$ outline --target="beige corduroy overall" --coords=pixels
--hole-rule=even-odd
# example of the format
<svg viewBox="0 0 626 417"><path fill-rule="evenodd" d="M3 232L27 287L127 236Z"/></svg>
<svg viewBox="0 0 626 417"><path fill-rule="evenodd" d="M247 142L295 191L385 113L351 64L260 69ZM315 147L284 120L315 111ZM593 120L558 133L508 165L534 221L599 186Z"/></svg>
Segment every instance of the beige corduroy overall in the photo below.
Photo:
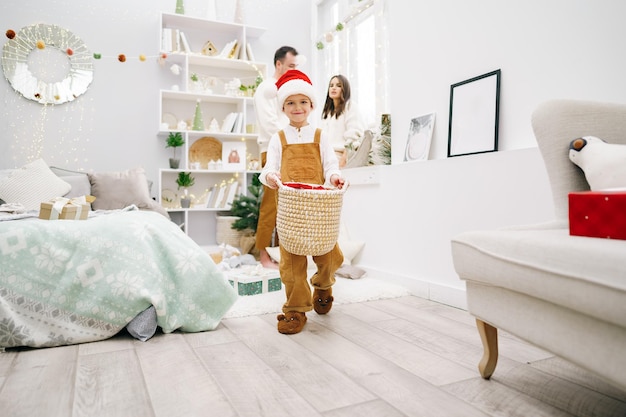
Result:
<svg viewBox="0 0 626 417"><path fill-rule="evenodd" d="M321 130L317 129L315 135L314 142L301 144L288 144L283 130L279 134L282 146L281 177L281 182L299 182L323 185L325 181L320 149L320 140ZM291 311L306 312L312 310L313 306L311 289L307 280L307 257L290 253L280 245L280 260L279 267L281 280L285 287L286 299L282 309L284 313ZM331 288L335 281L335 272L343 264L343 254L336 243L331 251L323 255L312 257L318 269L311 279L312 287L323 290Z"/></svg>

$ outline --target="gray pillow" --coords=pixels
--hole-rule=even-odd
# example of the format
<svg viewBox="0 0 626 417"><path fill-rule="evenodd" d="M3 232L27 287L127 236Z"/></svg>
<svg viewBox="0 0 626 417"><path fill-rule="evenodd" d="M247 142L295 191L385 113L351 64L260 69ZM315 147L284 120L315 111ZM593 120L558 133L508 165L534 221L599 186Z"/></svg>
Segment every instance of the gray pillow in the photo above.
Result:
<svg viewBox="0 0 626 417"><path fill-rule="evenodd" d="M126 329L131 335L141 341L147 341L155 334L157 327L157 320L156 311L154 306L151 306L140 313L127 324Z"/></svg>
<svg viewBox="0 0 626 417"><path fill-rule="evenodd" d="M121 209L131 205L136 205L139 209L155 211L169 218L169 215L163 207L151 198L147 180L144 168L135 168L123 171L109 172L89 173L88 175L91 186L91 194L96 198L92 205L93 210L108 210Z"/></svg>
<svg viewBox="0 0 626 417"><path fill-rule="evenodd" d="M84 196L91 195L91 187L88 176L85 174L81 175L70 175L61 177L64 181L70 184L72 188L64 197L69 198L79 197Z"/></svg>

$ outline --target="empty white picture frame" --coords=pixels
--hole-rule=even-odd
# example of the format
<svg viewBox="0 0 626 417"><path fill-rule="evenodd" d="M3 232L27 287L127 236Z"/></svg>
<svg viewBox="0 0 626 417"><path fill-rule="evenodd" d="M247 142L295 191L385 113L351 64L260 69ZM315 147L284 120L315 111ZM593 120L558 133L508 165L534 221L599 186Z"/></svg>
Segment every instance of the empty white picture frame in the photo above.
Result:
<svg viewBox="0 0 626 417"><path fill-rule="evenodd" d="M448 157L496 151L498 142L499 97L501 69L499 69L488 73L451 85L450 96L450 110L448 140Z"/></svg>

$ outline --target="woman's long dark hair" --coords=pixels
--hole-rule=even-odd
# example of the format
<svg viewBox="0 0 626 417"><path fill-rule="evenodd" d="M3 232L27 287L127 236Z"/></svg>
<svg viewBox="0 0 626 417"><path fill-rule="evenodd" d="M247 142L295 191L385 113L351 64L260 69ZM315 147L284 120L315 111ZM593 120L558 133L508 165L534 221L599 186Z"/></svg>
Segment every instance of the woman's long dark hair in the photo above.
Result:
<svg viewBox="0 0 626 417"><path fill-rule="evenodd" d="M330 97L327 90L327 95L322 114L322 118L325 119L330 116L337 118L343 113L350 98L351 94L350 89L350 85L348 79L344 76L339 74L331 77L329 82L329 86L333 79L337 78L341 84L342 90L342 94L340 98L338 106L335 108L334 100Z"/></svg>

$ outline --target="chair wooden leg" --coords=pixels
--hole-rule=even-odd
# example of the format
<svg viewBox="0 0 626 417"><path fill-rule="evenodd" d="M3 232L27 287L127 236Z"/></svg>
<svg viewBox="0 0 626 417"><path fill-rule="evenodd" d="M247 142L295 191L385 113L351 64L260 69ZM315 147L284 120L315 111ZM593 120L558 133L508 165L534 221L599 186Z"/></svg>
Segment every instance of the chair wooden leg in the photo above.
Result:
<svg viewBox="0 0 626 417"><path fill-rule="evenodd" d="M489 379L495 370L498 358L498 351L497 328L490 325L478 319L476 319L477 328L480 335L483 346L483 356L478 366L479 371L482 377L486 379Z"/></svg>

